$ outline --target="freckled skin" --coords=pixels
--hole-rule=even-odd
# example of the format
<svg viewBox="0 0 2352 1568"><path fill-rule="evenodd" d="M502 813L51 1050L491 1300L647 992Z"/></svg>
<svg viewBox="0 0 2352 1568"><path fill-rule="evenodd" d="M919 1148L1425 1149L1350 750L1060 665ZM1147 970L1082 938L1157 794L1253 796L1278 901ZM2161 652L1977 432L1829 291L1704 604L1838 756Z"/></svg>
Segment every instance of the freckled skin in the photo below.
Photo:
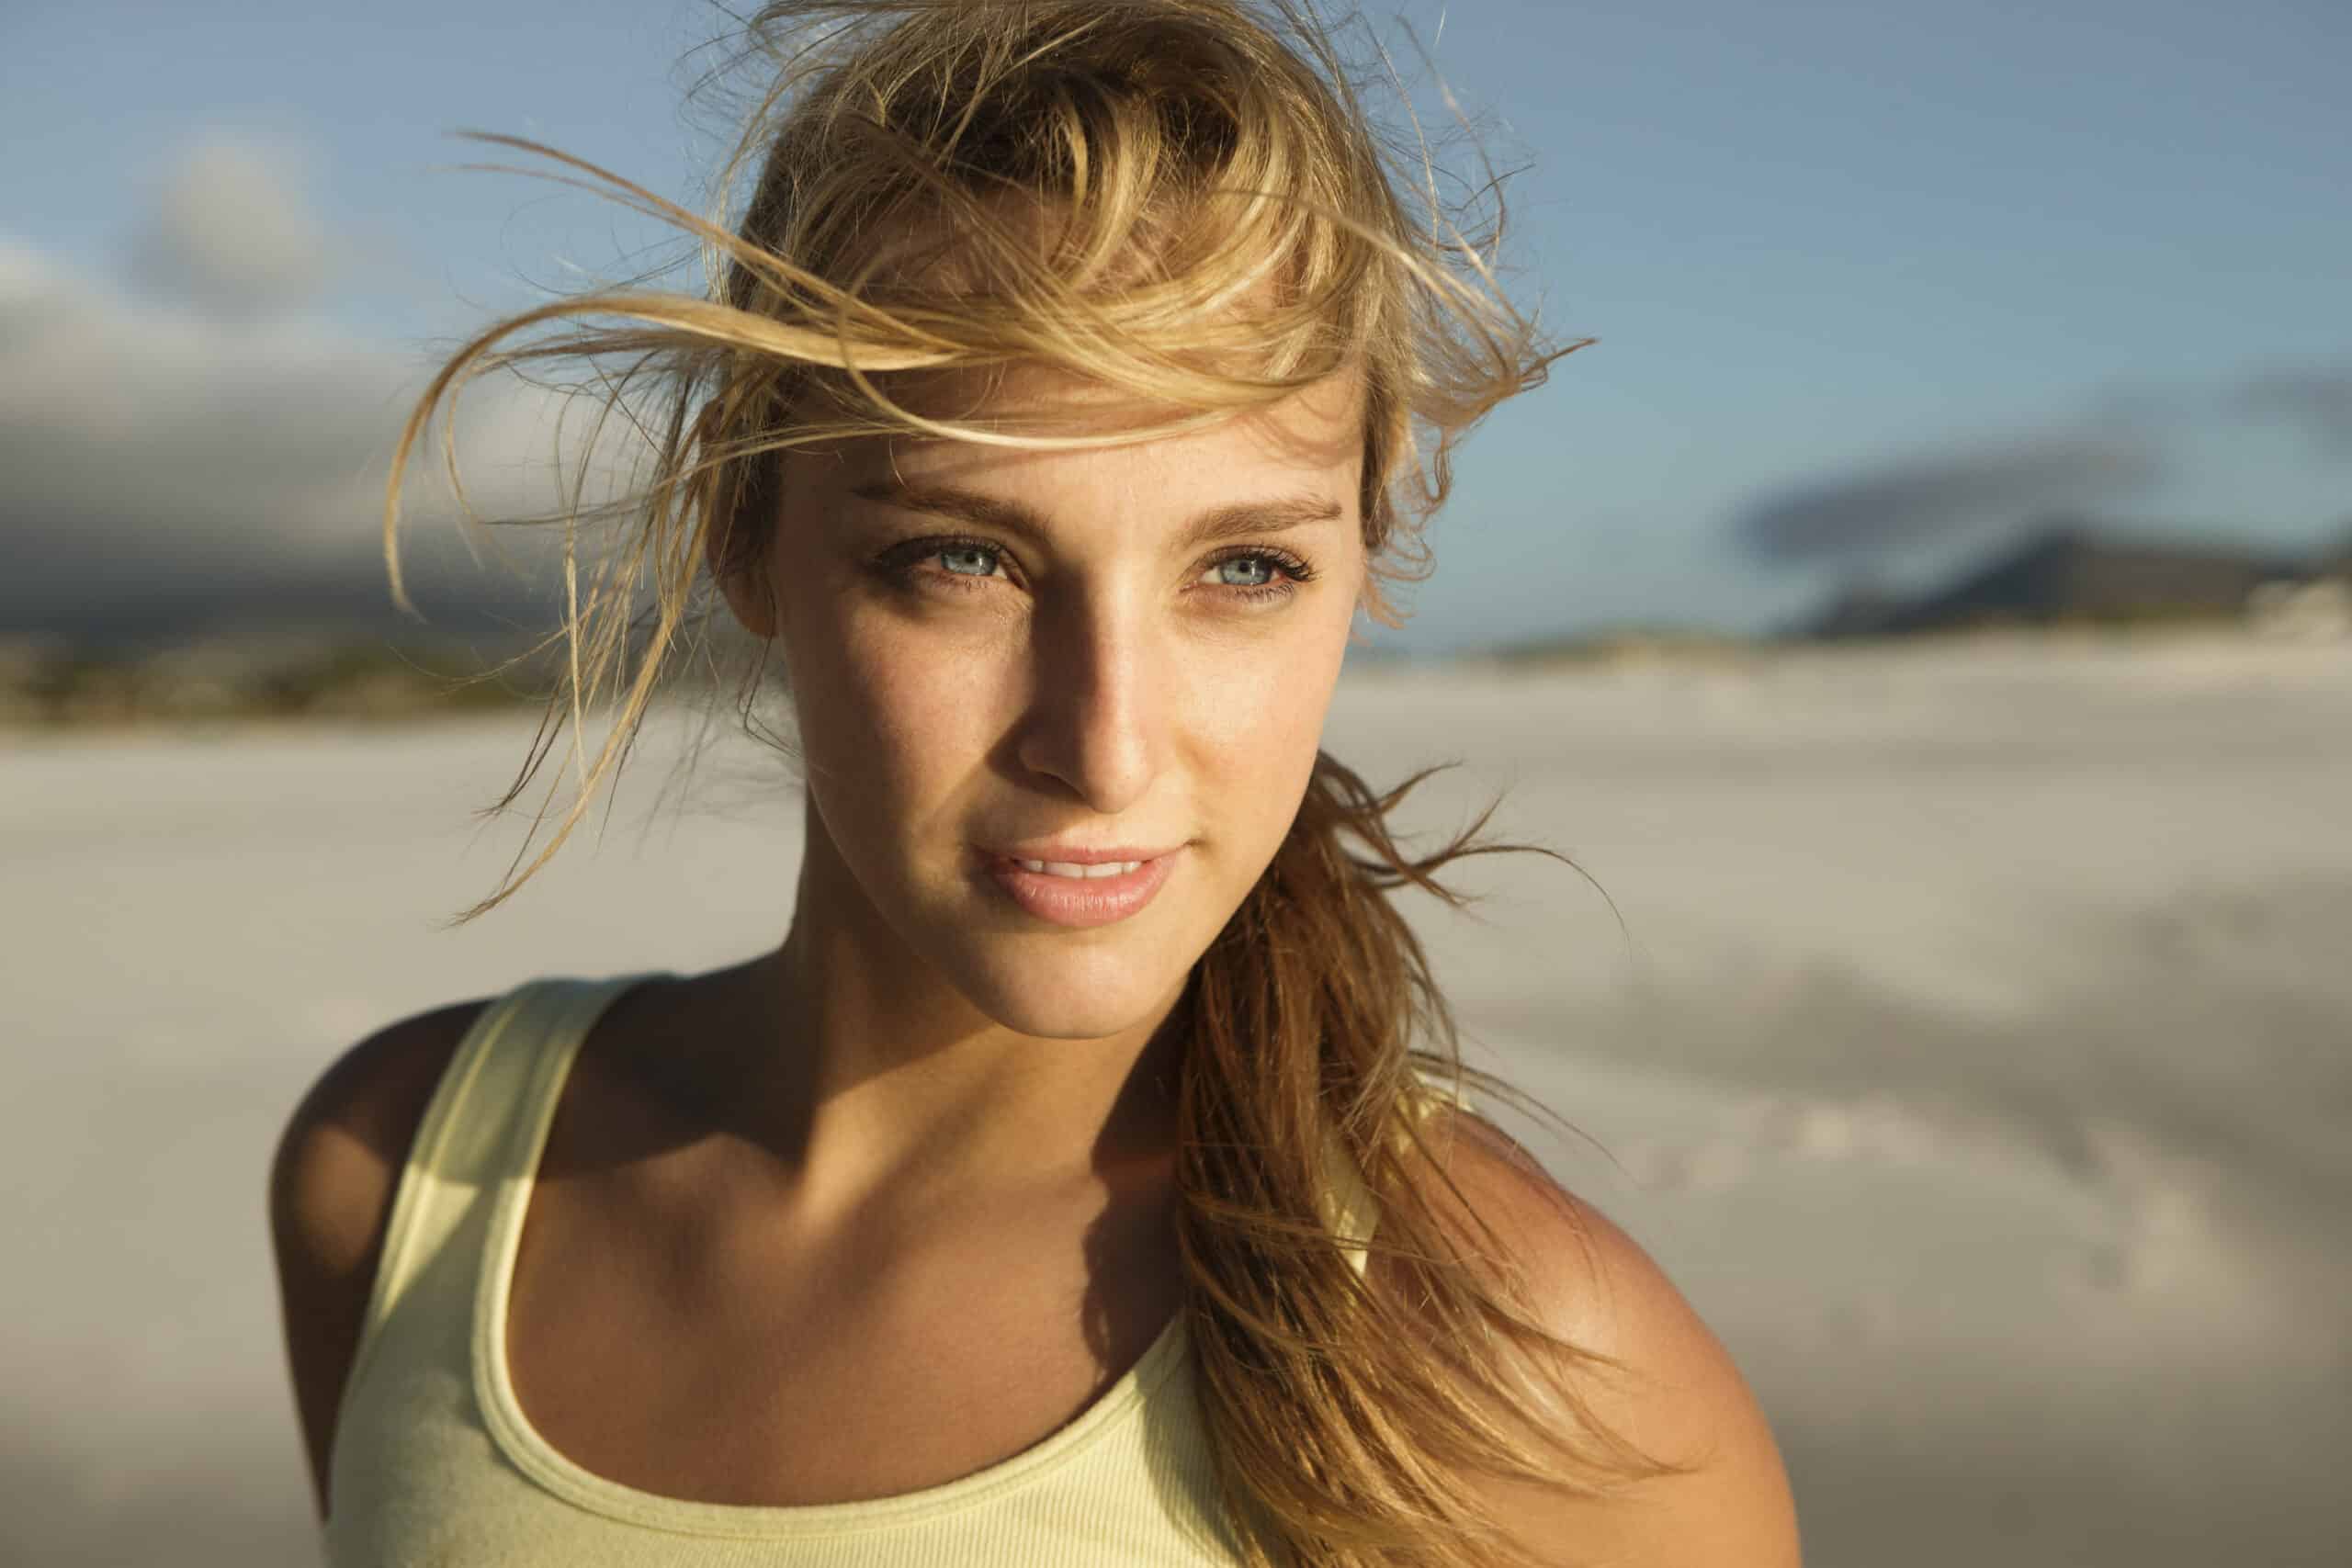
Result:
<svg viewBox="0 0 2352 1568"><path fill-rule="evenodd" d="M1211 430L1100 449L1039 452L898 437L788 458L764 585L725 584L737 616L757 636L776 635L789 669L808 770L808 843L792 933L778 955L775 1011L813 1075L790 1099L820 1104L919 1059L934 1094L889 1089L895 1118L952 1122L971 1137L971 1169L987 1168L985 1119L1023 1138L1057 1130L1060 1144L1102 1131L1108 1100L1180 995L1191 965L1222 928L1279 846L1306 787L1364 577L1358 491L1363 449L1359 384L1334 378L1261 412ZM1157 899L1131 919L1082 931L1036 920L971 873L972 844L1054 838L1187 848ZM1052 545L853 495L891 478L910 486L949 485L1020 503L1046 521ZM1340 502L1338 518L1204 546L1173 542L1187 520L1216 505L1305 494ZM892 583L870 563L895 544L944 534L985 537L993 552L918 555L911 581ZM1091 412L1077 384L1036 371L1010 378L995 395L1009 406ZM1217 563L1251 544L1303 557L1315 575L1283 601L1251 603L1236 587L1287 579L1268 557ZM1041 1042L1089 1042L1084 1066ZM988 580L976 592L937 580L956 574Z"/></svg>

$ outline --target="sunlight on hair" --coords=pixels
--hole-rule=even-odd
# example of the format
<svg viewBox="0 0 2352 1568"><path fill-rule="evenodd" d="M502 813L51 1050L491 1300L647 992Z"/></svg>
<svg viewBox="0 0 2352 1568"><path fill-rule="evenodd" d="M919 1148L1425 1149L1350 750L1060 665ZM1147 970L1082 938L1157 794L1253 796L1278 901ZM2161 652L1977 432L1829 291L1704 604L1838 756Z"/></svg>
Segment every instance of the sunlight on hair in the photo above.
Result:
<svg viewBox="0 0 2352 1568"><path fill-rule="evenodd" d="M821 3L764 6L747 24L732 63L762 84L704 216L558 149L504 134L474 138L545 160L527 171L597 192L695 239L707 280L699 295L616 286L543 304L481 332L441 367L402 429L383 517L387 570L403 607L396 540L401 468L434 418L483 373L574 370L597 412L592 449L614 419L644 446L646 483L624 501L591 506L576 480L564 511L567 665L548 721L572 720L580 797L537 859L456 923L494 908L556 852L622 756L713 575L752 570L777 524L777 468L786 452L881 434L1057 450L1173 435L1240 416L1341 371L1363 378L1365 607L1385 626L1404 624L1381 587L1428 576L1419 528L1449 494L1453 447L1495 404L1538 385L1563 355L1501 292L1502 182L1489 170L1459 207L1442 200L1436 161L1385 49L1378 71L1403 107L1401 130L1382 130L1321 19L1296 2ZM1385 818L1429 769L1384 795L1321 752L1306 799L1275 860L1197 966L1184 1002L1181 1235L1204 1408L1250 1562L1374 1564L1522 1561L1467 1478L1495 1475L1591 1495L1668 1470L1599 1425L1565 1373L1604 1361L1547 1335L1511 1280L1413 1175L1431 1168L1458 1199L1415 1068L1527 1104L1510 1086L1461 1062L1452 1018L1390 891L1408 883L1460 908L1432 874L1467 854L1546 849L1475 841L1487 818L1430 856L1401 852ZM926 410L925 378L1035 365L1069 372L1133 402L1148 417L1093 435ZM1371 1289L1335 1247L1312 1154L1329 1127L1355 1157L1385 1217L1371 1251L1396 1288ZM737 714L749 725L775 649L744 637L731 649ZM583 581L577 533L598 518L620 525L622 544ZM592 764L578 729L608 682L623 711ZM650 580L653 625L631 621L633 596ZM539 750L498 807L521 793Z"/></svg>

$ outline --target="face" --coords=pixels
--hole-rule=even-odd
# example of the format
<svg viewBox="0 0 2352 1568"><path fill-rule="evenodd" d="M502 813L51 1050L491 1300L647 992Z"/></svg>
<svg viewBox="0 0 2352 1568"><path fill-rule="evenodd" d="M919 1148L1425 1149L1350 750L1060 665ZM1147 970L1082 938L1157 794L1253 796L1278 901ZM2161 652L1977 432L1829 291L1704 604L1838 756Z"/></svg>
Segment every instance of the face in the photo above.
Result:
<svg viewBox="0 0 2352 1568"><path fill-rule="evenodd" d="M727 584L737 615L755 636L776 636L788 663L808 773L809 840L795 926L815 925L827 953L888 978L895 1006L977 1010L963 1024L1057 1038L1104 1038L1168 1004L1279 847L1306 790L1362 588L1360 384L1351 378L1317 384L1267 411L1209 431L1090 450L1035 452L897 436L788 458L764 584ZM1080 930L1027 912L987 874L990 847L1046 841L1179 848L1155 899L1126 919ZM982 408L1103 415L1076 383L1042 371L1006 378ZM1245 505L1264 506L1266 517L1211 543L1188 536L1203 517Z"/></svg>

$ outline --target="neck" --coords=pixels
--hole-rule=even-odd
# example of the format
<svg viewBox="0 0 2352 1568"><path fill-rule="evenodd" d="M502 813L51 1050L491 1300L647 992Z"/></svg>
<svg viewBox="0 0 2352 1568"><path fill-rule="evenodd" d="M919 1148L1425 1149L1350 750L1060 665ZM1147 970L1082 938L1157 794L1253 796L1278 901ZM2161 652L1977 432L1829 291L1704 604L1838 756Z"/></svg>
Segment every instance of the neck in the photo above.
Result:
<svg viewBox="0 0 2352 1568"><path fill-rule="evenodd" d="M1020 1033L982 1014L942 978L888 972L854 931L836 922L807 919L808 901L783 945L733 972L723 1055L707 1087L719 1122L776 1159L809 1215L820 1220L942 1190L985 1193L1090 1179L1123 1191L1165 1180L1175 1145L1176 1089L1182 1051L1182 979L1142 1017L1106 1038L1057 1038Z"/></svg>

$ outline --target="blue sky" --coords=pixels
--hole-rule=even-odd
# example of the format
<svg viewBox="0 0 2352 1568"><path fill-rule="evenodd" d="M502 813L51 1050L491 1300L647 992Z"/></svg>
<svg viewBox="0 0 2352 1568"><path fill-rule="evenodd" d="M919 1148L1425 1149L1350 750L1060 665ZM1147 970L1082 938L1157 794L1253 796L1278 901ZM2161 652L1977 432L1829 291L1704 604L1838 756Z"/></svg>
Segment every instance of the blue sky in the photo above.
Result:
<svg viewBox="0 0 2352 1568"><path fill-rule="evenodd" d="M1468 438L1453 502L1430 528L1437 574L1416 592L1409 649L1659 621L1755 631L1809 606L1850 572L1920 581L1982 555L2031 515L2068 507L2144 532L2225 535L2298 553L2352 521L2352 8L2336 0L1918 4L1499 4L1404 6L1464 106L1494 116L1488 151L1509 168L1522 291L1557 334L1599 338ZM18 1L0 13L0 144L8 148L0 247L0 310L40 321L180 322L193 334L178 384L195 404L234 405L248 423L186 416L181 440L235 445L268 419L284 445L347 364L390 418L401 367L421 367L436 342L552 286L628 269L660 233L631 215L534 180L455 168L482 152L443 134L469 125L543 138L693 204L717 147L716 122L681 118L690 52L725 25L708 5L607 0L205 6ZM221 169L267 170L239 266L262 269L268 318L190 286L185 203L218 187ZM0 344L0 413L22 451L54 456L74 437L42 400L58 377L116 378L129 400L163 398L127 353L12 361ZM96 521L53 522L75 473L62 468L46 491L0 492L0 529L61 531L34 555L70 567L91 558ZM93 447L109 528L202 526L130 515L173 483L130 488L118 470L141 459L120 441ZM187 473L232 488L278 449L259 438ZM198 514L295 516L286 496L244 506L226 492ZM1389 8L1367 16L1408 69L1415 60ZM257 385L207 399L213 363ZM334 440L365 440L357 413L340 417ZM300 547L341 561L344 542L311 537ZM179 538L166 557L197 559L205 541ZM63 399L103 409L107 384Z"/></svg>

